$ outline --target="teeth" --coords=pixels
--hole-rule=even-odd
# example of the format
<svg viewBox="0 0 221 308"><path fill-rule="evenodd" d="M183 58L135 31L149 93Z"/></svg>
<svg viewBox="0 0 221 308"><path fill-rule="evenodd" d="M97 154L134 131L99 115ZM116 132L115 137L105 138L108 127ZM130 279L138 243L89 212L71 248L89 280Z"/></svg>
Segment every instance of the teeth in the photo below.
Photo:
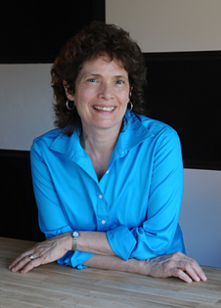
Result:
<svg viewBox="0 0 221 308"><path fill-rule="evenodd" d="M114 107L109 107L97 106L93 106L96 110L109 111L115 110L114 109Z"/></svg>

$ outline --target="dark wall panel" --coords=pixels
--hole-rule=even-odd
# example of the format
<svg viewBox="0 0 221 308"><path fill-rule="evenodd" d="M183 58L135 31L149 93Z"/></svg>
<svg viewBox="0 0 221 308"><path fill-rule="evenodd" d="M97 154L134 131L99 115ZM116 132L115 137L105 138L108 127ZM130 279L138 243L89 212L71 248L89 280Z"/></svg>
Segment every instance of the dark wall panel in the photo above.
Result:
<svg viewBox="0 0 221 308"><path fill-rule="evenodd" d="M1 203L0 226L0 236L20 239L38 241L46 239L44 235L40 230L38 224L38 220L37 207L35 201L34 194L32 186L32 182L30 164L29 151L0 150L0 181Z"/></svg>
<svg viewBox="0 0 221 308"><path fill-rule="evenodd" d="M69 38L76 34L83 26L88 25L91 21L96 20L105 21L105 0L80 0L52 2L49 1L41 2L35 0L29 1L8 0L1 3L0 18L1 40L0 59L0 63L53 63L61 48Z"/></svg>
<svg viewBox="0 0 221 308"><path fill-rule="evenodd" d="M212 51L210 52L194 52L160 53L145 53L147 68L147 78L148 82L147 91L147 103L150 110L150 116L167 123L176 129L181 139L184 163L184 167L191 168L221 170L221 51Z"/></svg>

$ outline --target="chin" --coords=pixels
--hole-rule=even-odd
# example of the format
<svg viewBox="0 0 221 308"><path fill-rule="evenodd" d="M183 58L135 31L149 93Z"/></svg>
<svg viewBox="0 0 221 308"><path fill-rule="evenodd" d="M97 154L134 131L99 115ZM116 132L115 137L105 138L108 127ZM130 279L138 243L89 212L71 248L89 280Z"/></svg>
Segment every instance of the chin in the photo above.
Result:
<svg viewBox="0 0 221 308"><path fill-rule="evenodd" d="M101 123L97 123L96 127L103 129L110 129L115 127L116 129L120 127L121 127L122 123L122 121L118 122L109 122Z"/></svg>

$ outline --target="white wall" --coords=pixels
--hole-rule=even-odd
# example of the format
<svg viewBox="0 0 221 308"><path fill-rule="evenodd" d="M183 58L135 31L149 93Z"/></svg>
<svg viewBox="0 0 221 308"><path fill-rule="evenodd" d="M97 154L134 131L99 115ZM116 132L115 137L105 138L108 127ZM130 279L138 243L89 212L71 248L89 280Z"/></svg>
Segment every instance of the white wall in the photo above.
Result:
<svg viewBox="0 0 221 308"><path fill-rule="evenodd" d="M221 37L220 33L221 25L221 0L106 0L106 22L116 24L130 32L132 37L138 42L143 52L191 51L221 50ZM188 255L194 258L202 265L207 265L221 267L221 172L204 170L184 169L184 193L180 221L181 226L183 230L186 247Z"/></svg>
<svg viewBox="0 0 221 308"><path fill-rule="evenodd" d="M50 64L28 64L24 65L16 64L17 65L0 65L0 105L1 109L0 116L0 148L3 149L29 150L33 140L37 136L53 128L53 121L52 106L53 96L50 84Z"/></svg>
<svg viewBox="0 0 221 308"><path fill-rule="evenodd" d="M184 191L180 222L184 234L184 238L188 254L197 260L200 264L221 267L221 191L220 187L221 181L221 171L216 171L198 170L184 169Z"/></svg>
<svg viewBox="0 0 221 308"><path fill-rule="evenodd" d="M106 17L107 23L115 23L130 31L133 38L137 40L144 52L210 50L221 50L221 37L220 33L221 25L221 0L106 0ZM52 98L52 91L50 87L50 64L30 64L28 65L0 65L0 149L8 149L29 150L33 139L53 127ZM221 225L218 221L221 221L221 189L219 189L221 182L221 171L214 171L185 169L185 187L180 221L184 234L188 254L197 259L199 263L208 265L221 267Z"/></svg>

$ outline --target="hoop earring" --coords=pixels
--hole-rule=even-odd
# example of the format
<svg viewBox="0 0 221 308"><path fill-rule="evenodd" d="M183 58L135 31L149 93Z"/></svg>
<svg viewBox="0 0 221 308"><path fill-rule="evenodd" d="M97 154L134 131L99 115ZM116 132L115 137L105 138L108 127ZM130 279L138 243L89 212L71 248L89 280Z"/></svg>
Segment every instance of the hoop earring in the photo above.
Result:
<svg viewBox="0 0 221 308"><path fill-rule="evenodd" d="M70 111L71 111L75 108L75 104L74 101L71 101L67 100L66 103L66 108ZM74 105L71 107L69 106L69 102L70 102Z"/></svg>
<svg viewBox="0 0 221 308"><path fill-rule="evenodd" d="M130 104L130 108L128 107L128 108L131 112L133 108L133 104L130 100L128 103L129 106L129 102Z"/></svg>

